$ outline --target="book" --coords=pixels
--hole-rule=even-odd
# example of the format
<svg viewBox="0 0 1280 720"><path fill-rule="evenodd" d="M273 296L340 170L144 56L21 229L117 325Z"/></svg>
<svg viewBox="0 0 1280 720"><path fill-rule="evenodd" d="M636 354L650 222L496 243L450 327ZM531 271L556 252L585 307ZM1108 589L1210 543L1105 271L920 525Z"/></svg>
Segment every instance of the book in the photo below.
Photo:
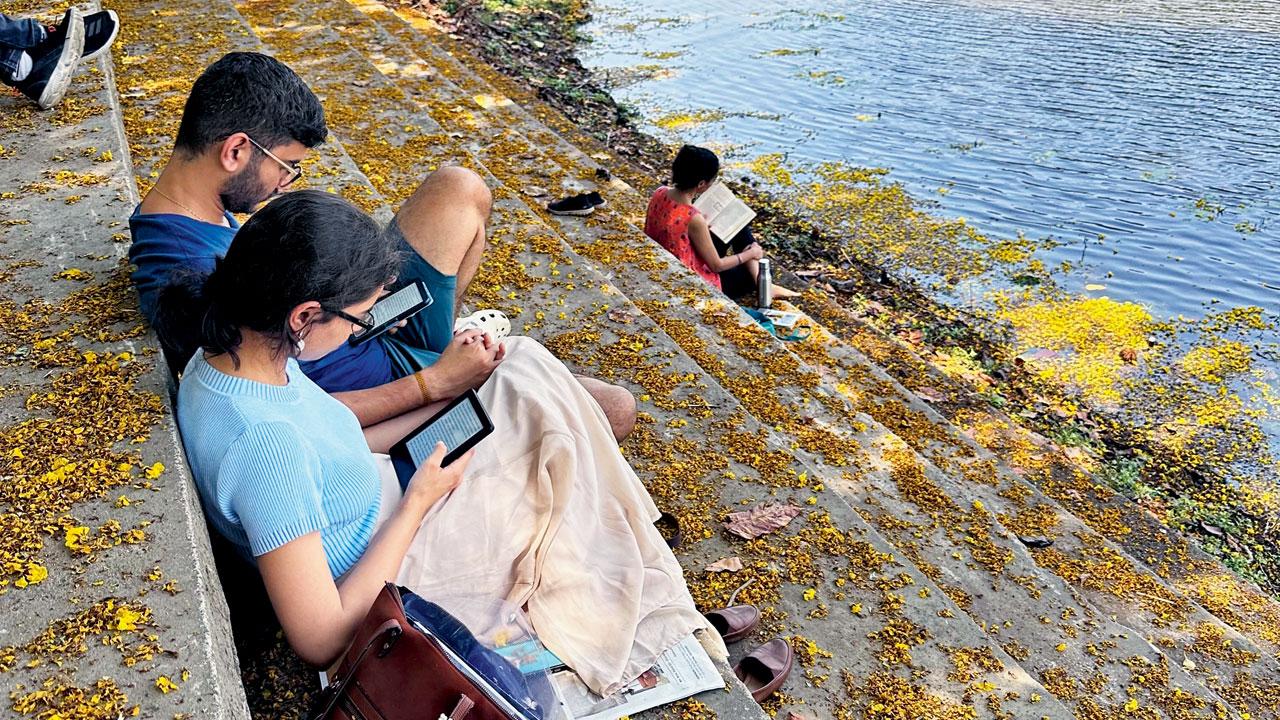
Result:
<svg viewBox="0 0 1280 720"><path fill-rule="evenodd" d="M694 205L706 218L712 233L723 242L728 242L756 217L756 213L734 194L723 182L717 181L694 201Z"/></svg>
<svg viewBox="0 0 1280 720"><path fill-rule="evenodd" d="M700 643L692 634L659 656L653 667L609 697L601 697L590 691L572 671L567 669L552 673L550 677L560 705L560 717L575 720L616 720L624 716L629 716L706 691L724 688L724 680Z"/></svg>

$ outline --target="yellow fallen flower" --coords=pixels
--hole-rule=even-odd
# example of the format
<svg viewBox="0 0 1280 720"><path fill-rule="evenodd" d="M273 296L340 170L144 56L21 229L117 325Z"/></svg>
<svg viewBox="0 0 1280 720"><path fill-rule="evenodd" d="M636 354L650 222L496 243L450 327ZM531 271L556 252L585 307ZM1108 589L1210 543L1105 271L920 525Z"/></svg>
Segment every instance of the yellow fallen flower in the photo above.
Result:
<svg viewBox="0 0 1280 720"><path fill-rule="evenodd" d="M83 546L83 542L88 536L90 531L87 526L77 526L75 527L67 528L64 543L67 548L74 550L80 550Z"/></svg>
<svg viewBox="0 0 1280 720"><path fill-rule="evenodd" d="M178 685L164 675L157 677L155 683L156 687L163 693L166 694L179 688Z"/></svg>

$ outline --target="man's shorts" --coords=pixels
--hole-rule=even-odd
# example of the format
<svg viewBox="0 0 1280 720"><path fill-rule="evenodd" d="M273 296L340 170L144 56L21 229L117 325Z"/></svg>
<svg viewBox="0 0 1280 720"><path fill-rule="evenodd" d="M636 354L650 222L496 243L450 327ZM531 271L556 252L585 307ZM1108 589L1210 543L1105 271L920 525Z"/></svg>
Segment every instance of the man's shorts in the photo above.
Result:
<svg viewBox="0 0 1280 720"><path fill-rule="evenodd" d="M380 339L388 354L396 377L406 377L427 367L435 362L453 337L457 276L443 274L417 253L407 241L394 219L385 231L396 240L403 258L401 271L396 283L396 288L417 280L422 281L433 299L431 304L410 318L405 326L392 333L384 334Z"/></svg>

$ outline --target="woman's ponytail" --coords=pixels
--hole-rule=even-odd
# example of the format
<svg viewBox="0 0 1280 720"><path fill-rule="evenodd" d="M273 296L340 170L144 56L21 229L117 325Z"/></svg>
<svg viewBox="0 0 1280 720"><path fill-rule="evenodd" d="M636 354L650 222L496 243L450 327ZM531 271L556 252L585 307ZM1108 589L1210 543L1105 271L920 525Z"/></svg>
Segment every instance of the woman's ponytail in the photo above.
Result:
<svg viewBox="0 0 1280 720"><path fill-rule="evenodd" d="M238 323L227 316L222 303L216 302L221 277L218 269L223 263L223 258L217 258L214 272L208 273L188 268L177 271L159 293L157 300L157 311L154 325L167 361L174 375L181 373L192 356L200 348L213 354L234 353L241 339Z"/></svg>

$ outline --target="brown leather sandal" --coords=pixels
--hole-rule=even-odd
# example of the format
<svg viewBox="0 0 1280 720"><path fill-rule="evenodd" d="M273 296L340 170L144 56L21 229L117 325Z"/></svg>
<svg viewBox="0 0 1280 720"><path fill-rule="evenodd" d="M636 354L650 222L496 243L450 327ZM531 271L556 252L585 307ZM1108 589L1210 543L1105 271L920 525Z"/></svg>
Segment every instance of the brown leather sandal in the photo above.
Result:
<svg viewBox="0 0 1280 720"><path fill-rule="evenodd" d="M738 641L750 633L760 623L761 613L755 606L745 604L732 606L703 614L720 634L726 644Z"/></svg>
<svg viewBox="0 0 1280 720"><path fill-rule="evenodd" d="M734 668L734 674L741 681L751 693L754 700L761 703L780 688L788 676L793 666L793 652L787 640L780 638L775 639L755 649L740 661Z"/></svg>

